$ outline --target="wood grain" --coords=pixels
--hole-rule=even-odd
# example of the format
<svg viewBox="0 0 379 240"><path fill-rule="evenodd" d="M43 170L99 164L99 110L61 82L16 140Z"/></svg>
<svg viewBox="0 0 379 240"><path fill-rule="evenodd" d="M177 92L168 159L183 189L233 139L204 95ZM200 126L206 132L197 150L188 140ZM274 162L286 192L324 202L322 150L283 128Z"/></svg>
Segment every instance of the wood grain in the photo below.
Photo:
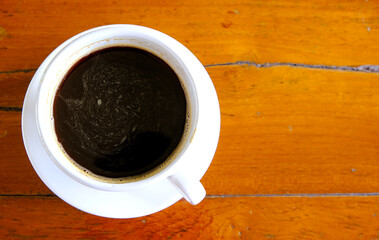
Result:
<svg viewBox="0 0 379 240"><path fill-rule="evenodd" d="M283 67L263 68L234 66L208 69L218 93L222 117L220 139L216 156L204 180L216 194L230 193L239 194L264 193L339 192L364 192L379 191L379 149L379 128L377 123L379 118L379 74L374 74L345 72Z"/></svg>
<svg viewBox="0 0 379 240"><path fill-rule="evenodd" d="M23 72L12 73L8 73L0 74L0 106L7 107L22 107L25 93L26 93L29 84L35 72L34 71L25 73Z"/></svg>
<svg viewBox="0 0 379 240"><path fill-rule="evenodd" d="M309 1L221 0L216 1L184 0L106 1L0 0L0 239L271 239L379 239L379 136L379 74L345 71L311 69L338 66L361 66L358 71L368 64L379 73L379 1L367 0L338 1L316 0ZM53 49L73 35L93 27L116 23L139 24L159 30L177 39L190 49L207 68L217 90L221 107L222 121L220 142L214 159L202 182L207 190L208 197L197 206L192 206L183 200L161 212L142 218L118 220L97 217L77 210L53 195L34 172L23 147L20 122L24 95L35 70ZM262 68L255 67L256 63L261 64L270 63ZM289 66L271 66L282 62ZM296 63L306 64L295 68Z"/></svg>
<svg viewBox="0 0 379 240"><path fill-rule="evenodd" d="M0 190L0 194L51 194L50 190L44 185L35 172L27 156L23 143L21 131L21 113L17 112L0 112Z"/></svg>
<svg viewBox="0 0 379 240"><path fill-rule="evenodd" d="M217 152L210 168L202 180L209 195L236 194L243 195L256 194L377 192L379 188L379 136L379 127L377 123L379 118L379 74L335 71L285 67L258 68L245 66L220 66L207 68L218 93L222 115L221 134ZM0 164L0 184L1 194L51 194L36 176L27 159L21 137L20 121L21 113L0 112ZM20 77L8 82L9 89L15 89L14 94L20 96L26 88L24 77ZM21 104L21 96L7 101L12 106ZM30 180L25 183L25 175ZM22 72L21 76L29 75Z"/></svg>
<svg viewBox="0 0 379 240"><path fill-rule="evenodd" d="M182 200L169 208L153 215L134 219L109 219L98 217L81 212L77 210L55 197L23 197L19 198L9 197L0 199L0 235L7 239L102 239L225 239L350 239L379 239L379 197L353 197L301 198L296 197L256 198L208 198L195 207Z"/></svg>
<svg viewBox="0 0 379 240"><path fill-rule="evenodd" d="M358 0L350 1L330 1L324 0L302 1L293 0L287 1L244 0L238 1L221 1L181 0L173 2L168 0L124 1L103 1L99 0L83 1L79 0L65 1L23 1L1 0L0 5L0 71L37 68L46 56L61 43L72 36L87 29L101 25L118 23L139 24L159 30L170 35L184 44L205 64L209 64L240 61L251 61L260 63L273 62L283 62L337 65L379 64L379 46L377 42L379 35L379 2Z"/></svg>

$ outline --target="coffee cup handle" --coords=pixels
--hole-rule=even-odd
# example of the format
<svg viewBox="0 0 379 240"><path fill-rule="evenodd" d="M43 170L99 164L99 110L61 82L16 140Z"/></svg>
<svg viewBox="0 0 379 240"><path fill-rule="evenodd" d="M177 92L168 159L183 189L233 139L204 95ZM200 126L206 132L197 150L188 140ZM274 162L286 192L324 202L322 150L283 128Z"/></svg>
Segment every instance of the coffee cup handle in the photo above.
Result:
<svg viewBox="0 0 379 240"><path fill-rule="evenodd" d="M182 175L177 174L172 176L168 177L168 179L176 188L181 194L190 204L195 205L201 202L204 198L206 194L206 192L203 186L200 182L200 181L193 180L193 179L183 175Z"/></svg>

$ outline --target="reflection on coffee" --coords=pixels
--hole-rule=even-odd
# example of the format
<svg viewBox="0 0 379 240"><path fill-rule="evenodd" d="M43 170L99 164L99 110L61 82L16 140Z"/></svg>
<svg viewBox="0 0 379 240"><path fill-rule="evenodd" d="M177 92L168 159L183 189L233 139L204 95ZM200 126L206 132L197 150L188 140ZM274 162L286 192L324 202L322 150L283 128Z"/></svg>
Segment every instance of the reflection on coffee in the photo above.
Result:
<svg viewBox="0 0 379 240"><path fill-rule="evenodd" d="M155 168L165 161L177 147L183 135L187 117L187 106L185 94L178 77L168 64L154 55L143 50L129 47L110 47L93 53L79 61L70 70L63 80L56 94L53 107L53 112L55 131L58 139L65 151L77 164L94 174L110 178L119 178L139 175Z"/></svg>

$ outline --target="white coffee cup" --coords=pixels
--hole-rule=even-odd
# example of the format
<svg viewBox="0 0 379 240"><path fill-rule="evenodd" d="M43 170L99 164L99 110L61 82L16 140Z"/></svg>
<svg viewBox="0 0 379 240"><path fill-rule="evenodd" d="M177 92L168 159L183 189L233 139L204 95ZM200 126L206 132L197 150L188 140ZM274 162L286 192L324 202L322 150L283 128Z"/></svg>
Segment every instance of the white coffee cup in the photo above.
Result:
<svg viewBox="0 0 379 240"><path fill-rule="evenodd" d="M57 52L44 71L37 90L36 113L36 122L40 138L46 151L54 163L67 175L78 182L92 188L105 191L127 191L131 189L140 188L166 178L173 184L186 200L192 204L198 204L205 196L205 189L192 172L196 172L196 165L191 164L191 159L199 156L199 144L206 144L206 139L193 141L197 138L206 136L218 140L220 125L220 112L216 93L213 86L203 87L203 81L211 83L210 79L205 69L193 54L176 40L160 32L144 27L132 25L110 25L90 30L76 37ZM147 175L124 181L119 181L89 174L75 164L65 152L58 141L54 130L53 105L55 94L65 75L76 62L93 52L114 46L126 46L138 48L152 53L168 63L178 76L185 90L190 117L187 123L188 128L181 141L169 160ZM213 120L214 128L206 129L201 123L205 121L204 114L205 109L214 116ZM210 159L209 155L203 160L211 163L214 151ZM203 91L201 95L210 97L199 99L199 91ZM206 107L207 101L211 101L212 108Z"/></svg>

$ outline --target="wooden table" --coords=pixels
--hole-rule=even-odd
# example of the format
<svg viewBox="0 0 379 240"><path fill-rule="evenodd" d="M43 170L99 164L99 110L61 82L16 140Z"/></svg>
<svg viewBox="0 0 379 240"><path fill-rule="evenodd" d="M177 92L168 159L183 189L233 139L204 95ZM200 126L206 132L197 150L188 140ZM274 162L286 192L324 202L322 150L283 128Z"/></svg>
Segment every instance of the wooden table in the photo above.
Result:
<svg viewBox="0 0 379 240"><path fill-rule="evenodd" d="M379 9L379 1L368 0L340 1L257 1L253 0L187 1L151 0L137 1L19 0L1 0L0 8L0 239L372 239L379 240ZM210 168L202 180L208 194L205 200L195 207L182 200L171 207L158 213L142 218L119 220L97 217L77 210L56 197L43 183L32 168L24 149L21 134L20 121L24 94L35 71L47 55L62 42L74 35L92 27L115 23L139 24L159 30L177 39L189 48L205 66L213 81L219 97L222 117L221 135L217 152Z"/></svg>

